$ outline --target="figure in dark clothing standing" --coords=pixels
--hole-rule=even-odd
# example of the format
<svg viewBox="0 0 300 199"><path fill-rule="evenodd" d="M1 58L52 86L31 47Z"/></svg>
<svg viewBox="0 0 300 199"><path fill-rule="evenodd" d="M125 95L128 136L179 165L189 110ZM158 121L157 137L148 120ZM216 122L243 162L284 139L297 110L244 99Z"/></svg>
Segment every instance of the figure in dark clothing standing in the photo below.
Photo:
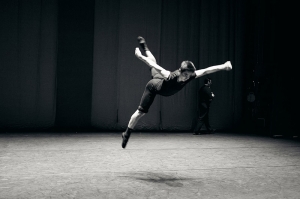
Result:
<svg viewBox="0 0 300 199"><path fill-rule="evenodd" d="M214 129L212 129L209 123L209 114L210 104L212 101L214 97L214 95L210 87L212 84L212 80L209 78L205 78L204 83L204 85L199 89L198 94L198 99L199 115L197 121L197 123L194 129L194 135L199 135L202 126L205 125L208 133L212 133L216 130Z"/></svg>

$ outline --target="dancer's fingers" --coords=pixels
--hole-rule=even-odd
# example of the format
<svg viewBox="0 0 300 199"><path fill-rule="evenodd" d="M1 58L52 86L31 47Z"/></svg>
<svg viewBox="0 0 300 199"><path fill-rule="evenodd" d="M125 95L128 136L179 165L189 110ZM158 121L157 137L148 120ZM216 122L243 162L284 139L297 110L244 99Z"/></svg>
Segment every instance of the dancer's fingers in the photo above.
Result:
<svg viewBox="0 0 300 199"><path fill-rule="evenodd" d="M227 71L232 70L232 65L230 61L228 61L225 63L227 67L226 68Z"/></svg>

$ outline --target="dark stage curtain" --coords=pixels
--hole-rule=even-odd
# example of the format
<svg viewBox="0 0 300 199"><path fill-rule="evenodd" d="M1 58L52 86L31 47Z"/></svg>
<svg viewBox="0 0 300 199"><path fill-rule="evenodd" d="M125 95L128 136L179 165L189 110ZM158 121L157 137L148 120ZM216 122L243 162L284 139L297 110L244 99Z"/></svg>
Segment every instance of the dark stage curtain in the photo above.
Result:
<svg viewBox="0 0 300 199"><path fill-rule="evenodd" d="M83 1L75 0L63 0L58 2L58 33L57 68L57 86L56 109L55 128L61 130L72 130L77 131L90 130L91 124L91 100L92 84L93 62L94 12L94 0L87 0Z"/></svg>
<svg viewBox="0 0 300 199"><path fill-rule="evenodd" d="M245 5L242 1L226 0L184 0L170 0L166 1L156 0L95 0L94 34L94 46L91 123L94 128L105 130L121 130L127 127L128 121L138 106L146 84L151 78L148 67L134 56L134 50L138 45L136 37L140 35L145 37L150 49L156 58L159 65L170 71L178 69L182 60L191 60L195 65L199 69L223 63L229 59L233 65L233 70L229 72L223 71L209 75L213 81L212 89L216 96L211 106L210 119L212 127L219 129L228 129L237 128L241 122L243 97L243 66L244 47ZM157 96L147 115L142 118L137 126L137 130L147 130L151 131L164 130L180 131L191 130L194 119L197 115L197 91L203 84L204 76L193 81L177 94L168 98Z"/></svg>
<svg viewBox="0 0 300 199"><path fill-rule="evenodd" d="M1 94L0 99L0 129L12 129L35 128L42 129L52 127L55 121L56 93L55 89L57 53L56 54L57 42L57 4L56 0L33 0L29 1L15 0L4 0L0 2L0 18L1 20L0 33L0 90Z"/></svg>
<svg viewBox="0 0 300 199"><path fill-rule="evenodd" d="M223 63L229 59L233 65L233 70L229 72L223 71L209 75L213 80L212 90L215 94L215 98L211 105L210 117L211 125L217 129L236 129L241 127L248 128L243 122L247 114L246 99L248 83L252 82L252 66L255 66L256 77L267 76L271 83L268 87L268 113L271 132L280 131L294 124L290 113L294 105L280 93L287 89L280 84L284 79L276 59L281 54L275 56L276 43L281 37L277 30L276 18L277 6L273 1L201 0L129 0L90 0L86 1L70 0L57 1L35 0L30 1L14 0L0 1L0 37L1 41L0 50L0 129L44 129L52 127L68 129L92 129L98 131L119 131L125 129L131 116L138 106L146 84L151 78L149 68L134 56L134 48L138 47L137 36L142 35L147 41L150 49L156 58L159 65L171 71L178 69L182 60L190 60L200 69ZM136 130L147 131L182 131L191 130L198 111L197 102L197 92L206 77L201 77L188 84L183 90L171 97L157 96L148 113L139 122ZM283 110L287 116L282 118ZM282 104L288 104L287 109Z"/></svg>

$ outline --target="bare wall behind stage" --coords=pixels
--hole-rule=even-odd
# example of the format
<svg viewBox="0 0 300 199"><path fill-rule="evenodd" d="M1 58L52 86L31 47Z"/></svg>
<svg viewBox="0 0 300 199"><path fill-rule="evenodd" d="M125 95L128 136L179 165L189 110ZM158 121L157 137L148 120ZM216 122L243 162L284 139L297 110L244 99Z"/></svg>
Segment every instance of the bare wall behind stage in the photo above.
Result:
<svg viewBox="0 0 300 199"><path fill-rule="evenodd" d="M122 130L126 127L131 116L138 106L146 84L151 78L149 68L134 56L134 48L138 47L137 36L142 35L147 41L150 49L161 66L170 71L178 69L182 60L191 60L198 70L230 60L234 66L231 72L222 71L209 75L213 80L212 89L216 96L211 107L210 119L212 126L218 129L231 129L240 125L242 116L245 37L245 15L246 5L245 1L175 0L164 1L158 0L120 0L56 1L37 0L29 1L7 0L0 3L1 14L0 79L0 129L27 129L67 128L94 128L98 130ZM169 98L157 96L147 115L139 121L137 129L154 131L163 130L190 130L197 113L197 90L203 83L203 77L193 81L177 94Z"/></svg>

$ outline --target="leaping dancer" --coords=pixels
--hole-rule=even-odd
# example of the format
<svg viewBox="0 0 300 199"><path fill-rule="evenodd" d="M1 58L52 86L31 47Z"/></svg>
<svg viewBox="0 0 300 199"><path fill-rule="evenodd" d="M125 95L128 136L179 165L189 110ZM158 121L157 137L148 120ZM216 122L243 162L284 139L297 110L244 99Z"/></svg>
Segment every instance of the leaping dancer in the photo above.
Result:
<svg viewBox="0 0 300 199"><path fill-rule="evenodd" d="M199 77L209 74L224 70L228 71L232 70L232 66L230 61L228 61L223 64L212 66L204 69L196 70L194 64L190 61L183 61L179 69L171 72L158 65L155 58L149 49L144 38L140 36L137 38L140 46L144 51L146 56L142 55L142 54L138 47L135 50L135 56L142 61L148 65L151 69L152 79L147 83L138 108L131 117L127 127L126 131L122 133L122 148L125 148L130 137L131 133L138 122L148 111L154 100L156 95L167 96L171 96L179 91L188 83L192 80Z"/></svg>

